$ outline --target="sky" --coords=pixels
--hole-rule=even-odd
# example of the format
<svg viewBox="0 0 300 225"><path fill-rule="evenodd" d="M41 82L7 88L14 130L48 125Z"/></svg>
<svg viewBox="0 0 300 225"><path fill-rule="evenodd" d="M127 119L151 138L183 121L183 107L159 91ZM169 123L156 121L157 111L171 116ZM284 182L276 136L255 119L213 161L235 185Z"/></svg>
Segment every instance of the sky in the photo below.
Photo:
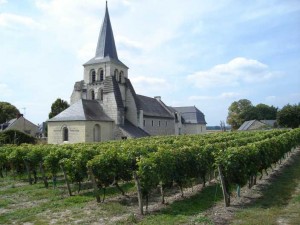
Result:
<svg viewBox="0 0 300 225"><path fill-rule="evenodd" d="M203 112L208 126L220 125L220 121L226 121L230 104L241 99L249 99L253 105L262 103L280 108L287 104L298 104L300 100L300 0L253 0L249 1L231 0L220 0L216 1L206 0L108 0L108 7L119 59L129 67L129 77L135 89L136 93L152 97L161 96L165 104L173 106L195 106ZM99 33L105 12L105 0L0 0L0 100L13 104L31 121L37 124L47 120L52 104L58 97L69 102L75 81L83 80L83 64L94 57Z"/></svg>

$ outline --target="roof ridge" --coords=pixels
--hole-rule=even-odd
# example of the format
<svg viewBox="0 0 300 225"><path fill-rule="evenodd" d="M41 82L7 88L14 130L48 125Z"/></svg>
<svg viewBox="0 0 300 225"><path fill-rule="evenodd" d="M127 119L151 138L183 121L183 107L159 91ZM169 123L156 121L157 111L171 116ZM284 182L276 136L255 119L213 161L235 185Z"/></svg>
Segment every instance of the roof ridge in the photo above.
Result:
<svg viewBox="0 0 300 225"><path fill-rule="evenodd" d="M108 9L107 2L106 3L105 15L104 17L101 29L99 34L96 51L95 56L95 58L104 58L108 56L109 57L113 59L118 60L117 50L116 49L114 37L112 28L109 15Z"/></svg>

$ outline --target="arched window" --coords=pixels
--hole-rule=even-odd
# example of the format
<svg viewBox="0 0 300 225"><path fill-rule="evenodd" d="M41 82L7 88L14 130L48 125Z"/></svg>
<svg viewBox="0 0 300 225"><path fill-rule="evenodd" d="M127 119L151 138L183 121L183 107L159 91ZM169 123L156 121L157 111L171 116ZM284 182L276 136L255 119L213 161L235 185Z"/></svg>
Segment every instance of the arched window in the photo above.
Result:
<svg viewBox="0 0 300 225"><path fill-rule="evenodd" d="M91 99L94 100L95 98L95 94L94 90L91 90Z"/></svg>
<svg viewBox="0 0 300 225"><path fill-rule="evenodd" d="M101 132L100 125L96 124L93 129L93 136L94 142L98 142L101 141Z"/></svg>
<svg viewBox="0 0 300 225"><path fill-rule="evenodd" d="M122 83L123 71L121 71L119 75L119 83Z"/></svg>
<svg viewBox="0 0 300 225"><path fill-rule="evenodd" d="M114 75L117 81L119 80L119 75L118 77L119 73L118 75L118 70L116 69L115 68Z"/></svg>
<svg viewBox="0 0 300 225"><path fill-rule="evenodd" d="M90 73L91 77L91 81L93 84L96 80L96 74L95 70L91 70Z"/></svg>
<svg viewBox="0 0 300 225"><path fill-rule="evenodd" d="M103 100L103 89L100 89L99 94L100 96L99 98L102 102Z"/></svg>
<svg viewBox="0 0 300 225"><path fill-rule="evenodd" d="M100 69L100 81L101 83L104 79L104 73L103 69Z"/></svg>
<svg viewBox="0 0 300 225"><path fill-rule="evenodd" d="M63 141L69 141L68 129L69 128L65 127L63 129Z"/></svg>

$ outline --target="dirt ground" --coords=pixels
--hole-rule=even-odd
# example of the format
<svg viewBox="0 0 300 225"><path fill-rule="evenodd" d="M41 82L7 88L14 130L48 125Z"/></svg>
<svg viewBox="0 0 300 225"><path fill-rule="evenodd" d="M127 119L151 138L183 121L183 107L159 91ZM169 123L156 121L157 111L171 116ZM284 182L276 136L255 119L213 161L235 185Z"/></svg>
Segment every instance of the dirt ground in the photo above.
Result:
<svg viewBox="0 0 300 225"><path fill-rule="evenodd" d="M300 156L300 148L297 148L289 157L284 160L274 168L268 170L268 175L264 174L261 180L257 179L257 184L250 189L246 187L241 188L241 197L231 196L231 206L224 208L224 201L220 202L215 206L203 214L210 218L216 225L224 225L228 224L232 221L233 217L238 210L240 210L249 205L257 200L262 197L262 191L273 182L276 177L279 176L283 169L291 165L295 156ZM278 224L286 224L283 217L282 220L279 219Z"/></svg>

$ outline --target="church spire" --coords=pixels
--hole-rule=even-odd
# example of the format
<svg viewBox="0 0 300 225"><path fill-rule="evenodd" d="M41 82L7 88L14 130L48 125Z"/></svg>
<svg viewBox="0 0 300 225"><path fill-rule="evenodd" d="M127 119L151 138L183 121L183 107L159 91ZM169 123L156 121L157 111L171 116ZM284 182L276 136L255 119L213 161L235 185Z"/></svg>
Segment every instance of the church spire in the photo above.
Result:
<svg viewBox="0 0 300 225"><path fill-rule="evenodd" d="M102 26L100 32L97 45L95 58L104 58L108 56L109 57L113 59L118 60L118 57L114 39L114 37L111 25L109 14L108 12L107 1L106 2L106 6L105 15Z"/></svg>

